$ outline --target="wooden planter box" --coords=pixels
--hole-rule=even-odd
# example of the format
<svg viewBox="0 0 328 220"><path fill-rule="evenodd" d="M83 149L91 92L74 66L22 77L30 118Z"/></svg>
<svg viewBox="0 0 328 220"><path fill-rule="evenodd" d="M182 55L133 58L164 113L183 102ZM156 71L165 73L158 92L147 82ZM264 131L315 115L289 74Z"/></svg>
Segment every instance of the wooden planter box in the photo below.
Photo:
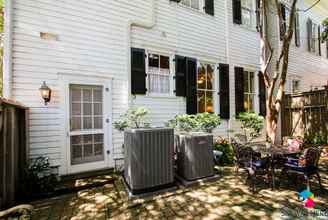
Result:
<svg viewBox="0 0 328 220"><path fill-rule="evenodd" d="M124 151L125 155L124 172L124 178L132 194L140 194L153 191L172 186L174 183L174 172L173 168L174 150L174 130L167 128L152 128L150 129L132 129L124 131Z"/></svg>
<svg viewBox="0 0 328 220"><path fill-rule="evenodd" d="M184 179L189 181L209 177L214 175L214 166L213 143L213 135L208 134L204 133L189 133L187 134L179 134L175 136L176 140L177 164L177 174Z"/></svg>

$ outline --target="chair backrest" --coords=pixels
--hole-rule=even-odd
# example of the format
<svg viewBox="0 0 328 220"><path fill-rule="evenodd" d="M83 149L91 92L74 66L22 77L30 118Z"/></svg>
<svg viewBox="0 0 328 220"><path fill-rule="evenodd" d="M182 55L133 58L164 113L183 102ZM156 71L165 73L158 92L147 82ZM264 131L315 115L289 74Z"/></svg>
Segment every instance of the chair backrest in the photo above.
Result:
<svg viewBox="0 0 328 220"><path fill-rule="evenodd" d="M237 160L238 162L242 162L251 161L253 158L254 152L252 148L250 147L244 146L237 144L236 147L235 151Z"/></svg>
<svg viewBox="0 0 328 220"><path fill-rule="evenodd" d="M304 153L305 158L306 162L306 166L309 167L318 167L319 159L320 161L321 152L321 148L316 147L312 147L307 149L306 149Z"/></svg>

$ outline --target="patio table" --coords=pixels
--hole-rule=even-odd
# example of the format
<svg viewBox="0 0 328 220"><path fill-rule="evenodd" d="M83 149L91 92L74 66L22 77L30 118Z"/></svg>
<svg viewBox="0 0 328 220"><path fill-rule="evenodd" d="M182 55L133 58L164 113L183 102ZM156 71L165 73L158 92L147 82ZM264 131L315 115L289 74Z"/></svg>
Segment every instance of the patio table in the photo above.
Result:
<svg viewBox="0 0 328 220"><path fill-rule="evenodd" d="M281 157L279 158L297 154L301 152L301 150L297 150L288 148L287 146L281 145L272 145L272 146L268 148L266 145L267 144L254 144L251 146L254 151L270 158L270 164L272 179L272 189L276 188L275 187L275 159Z"/></svg>

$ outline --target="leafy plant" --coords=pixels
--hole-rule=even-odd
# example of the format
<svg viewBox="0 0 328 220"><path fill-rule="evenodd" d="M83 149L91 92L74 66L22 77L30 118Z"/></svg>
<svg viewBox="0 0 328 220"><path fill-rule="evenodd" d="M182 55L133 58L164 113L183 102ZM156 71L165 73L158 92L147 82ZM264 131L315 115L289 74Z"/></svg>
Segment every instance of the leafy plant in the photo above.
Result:
<svg viewBox="0 0 328 220"><path fill-rule="evenodd" d="M218 165L224 166L233 165L235 162L235 154L232 146L227 139L221 138L223 137L219 137L215 142L214 147L214 149L222 152L223 153L218 162L220 164Z"/></svg>
<svg viewBox="0 0 328 220"><path fill-rule="evenodd" d="M259 137L264 126L264 117L252 112L243 112L239 114L237 120L240 121L242 126L240 127L244 130L245 136L246 136L248 140L246 141L250 141L257 137ZM249 135L249 139L248 137Z"/></svg>
<svg viewBox="0 0 328 220"><path fill-rule="evenodd" d="M145 122L145 117L148 113L148 111L146 108L142 107L134 107L129 109L128 108L127 112L120 116L120 120L115 122L114 121L114 126L117 130L122 131L127 128L136 128L149 127L150 125L149 123Z"/></svg>
<svg viewBox="0 0 328 220"><path fill-rule="evenodd" d="M174 128L179 131L186 132L195 131L212 132L213 129L220 125L221 121L220 117L218 115L205 112L207 113L201 113L194 115L179 115L177 116L173 119L168 122L168 126Z"/></svg>
<svg viewBox="0 0 328 220"><path fill-rule="evenodd" d="M322 26L323 24L323 32L321 38L322 36L322 42L327 41L328 39L328 18L326 18L323 22Z"/></svg>
<svg viewBox="0 0 328 220"><path fill-rule="evenodd" d="M323 136L318 133L314 133L316 134L306 134L304 138L305 145L306 144L313 144L318 145L323 144L327 144L327 137Z"/></svg>
<svg viewBox="0 0 328 220"><path fill-rule="evenodd" d="M25 181L26 185L22 187L24 187L26 191L35 195L36 194L41 194L50 193L54 191L56 186L58 182L58 175L53 173L53 169L50 164L49 159L50 158L42 156L32 160L30 164L25 173Z"/></svg>

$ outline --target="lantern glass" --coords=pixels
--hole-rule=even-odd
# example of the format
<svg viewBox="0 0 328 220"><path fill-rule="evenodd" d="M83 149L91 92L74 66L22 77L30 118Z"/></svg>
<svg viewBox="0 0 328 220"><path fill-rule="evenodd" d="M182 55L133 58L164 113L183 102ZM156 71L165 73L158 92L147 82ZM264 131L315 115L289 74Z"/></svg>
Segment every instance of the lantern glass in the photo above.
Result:
<svg viewBox="0 0 328 220"><path fill-rule="evenodd" d="M46 106L48 102L49 102L51 98L51 89L47 86L46 82L43 82L43 83L39 90L42 98L44 99L45 103Z"/></svg>

